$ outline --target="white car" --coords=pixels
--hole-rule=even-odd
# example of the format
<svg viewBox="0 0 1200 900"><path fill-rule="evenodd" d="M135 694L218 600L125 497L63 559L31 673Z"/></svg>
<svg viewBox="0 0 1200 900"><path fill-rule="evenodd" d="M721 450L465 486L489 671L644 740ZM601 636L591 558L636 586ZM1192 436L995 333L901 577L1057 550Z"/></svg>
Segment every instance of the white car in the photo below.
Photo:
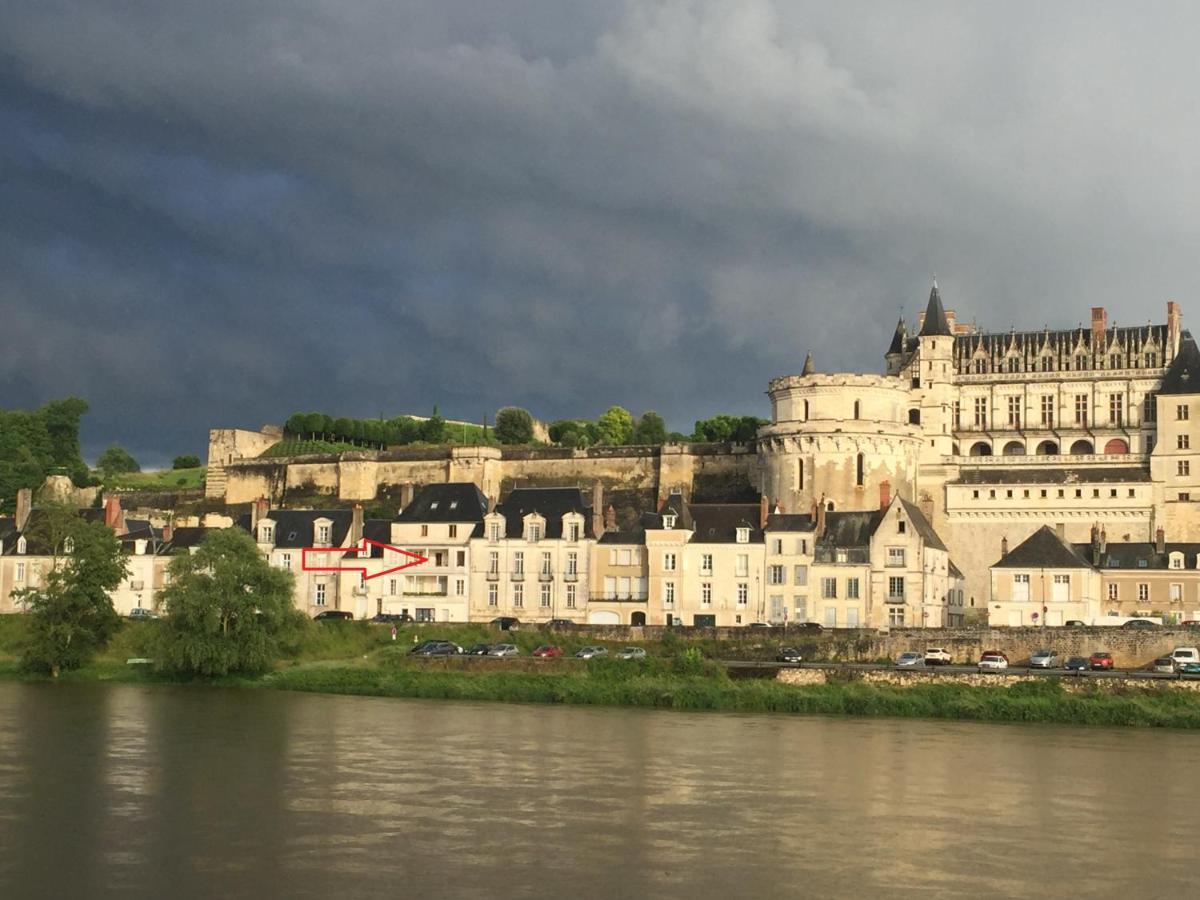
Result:
<svg viewBox="0 0 1200 900"><path fill-rule="evenodd" d="M1172 651L1171 655L1176 671L1183 665L1189 663L1200 663L1200 650L1194 647L1177 647Z"/></svg>
<svg viewBox="0 0 1200 900"><path fill-rule="evenodd" d="M1031 655L1029 662L1029 667L1047 669L1058 667L1058 657L1052 650L1039 650Z"/></svg>
<svg viewBox="0 0 1200 900"><path fill-rule="evenodd" d="M589 659L607 656L608 652L607 648L602 646L588 646L581 649L575 654L577 658L585 659Z"/></svg>
<svg viewBox="0 0 1200 900"><path fill-rule="evenodd" d="M981 671L986 669L995 670L1004 670L1008 668L1008 661L1004 654L996 651L989 651L982 654L978 663L978 667Z"/></svg>
<svg viewBox="0 0 1200 900"><path fill-rule="evenodd" d="M951 654L946 650L942 648L927 648L924 655L924 662L926 666L950 665L952 661Z"/></svg>
<svg viewBox="0 0 1200 900"><path fill-rule="evenodd" d="M487 655L497 657L502 657L517 656L520 652L519 648L515 645L507 643L495 644L489 651Z"/></svg>
<svg viewBox="0 0 1200 900"><path fill-rule="evenodd" d="M917 651L904 651L894 661L895 666L900 667L916 667L925 665L925 658L923 654Z"/></svg>
<svg viewBox="0 0 1200 900"><path fill-rule="evenodd" d="M616 658L621 659L645 659L647 656L645 649L638 647L627 647L616 653Z"/></svg>

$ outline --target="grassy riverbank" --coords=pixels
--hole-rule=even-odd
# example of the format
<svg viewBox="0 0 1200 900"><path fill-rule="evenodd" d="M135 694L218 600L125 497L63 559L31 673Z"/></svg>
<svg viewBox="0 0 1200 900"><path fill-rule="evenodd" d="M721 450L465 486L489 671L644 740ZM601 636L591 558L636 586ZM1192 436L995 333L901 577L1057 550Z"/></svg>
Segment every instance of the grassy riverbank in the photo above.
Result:
<svg viewBox="0 0 1200 900"><path fill-rule="evenodd" d="M706 659L699 648L658 642L645 644L650 657L641 661L616 660L532 659L526 654L549 636L530 631L503 636L523 647L526 657L500 660L473 657L418 660L408 656L413 636L426 636L419 627L405 627L393 644L389 629L355 623L305 629L276 670L260 678L226 678L218 683L263 689L389 697L636 707L679 710L910 717L980 721L1200 728L1200 694L1153 686L1122 691L1064 692L1057 679L990 686L926 683L904 686L867 684L850 678L843 682L797 686L766 679L731 679L724 667ZM86 668L62 675L62 681L162 682L168 680L146 665L127 665L127 659L151 656L156 622L127 623L107 649ZM0 616L0 677L42 680L19 671L20 647L25 624L20 616ZM464 643L498 638L485 625L439 628L437 634ZM570 652L589 640L556 634L556 640Z"/></svg>

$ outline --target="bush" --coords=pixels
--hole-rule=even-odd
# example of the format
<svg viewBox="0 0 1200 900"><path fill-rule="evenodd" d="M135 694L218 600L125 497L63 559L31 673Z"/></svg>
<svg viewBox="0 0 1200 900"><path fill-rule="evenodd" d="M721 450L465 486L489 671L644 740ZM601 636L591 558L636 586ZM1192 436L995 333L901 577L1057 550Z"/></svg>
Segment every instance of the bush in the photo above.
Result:
<svg viewBox="0 0 1200 900"><path fill-rule="evenodd" d="M173 459L172 469L184 469L197 468L201 466L201 462L198 456L189 454L177 456Z"/></svg>

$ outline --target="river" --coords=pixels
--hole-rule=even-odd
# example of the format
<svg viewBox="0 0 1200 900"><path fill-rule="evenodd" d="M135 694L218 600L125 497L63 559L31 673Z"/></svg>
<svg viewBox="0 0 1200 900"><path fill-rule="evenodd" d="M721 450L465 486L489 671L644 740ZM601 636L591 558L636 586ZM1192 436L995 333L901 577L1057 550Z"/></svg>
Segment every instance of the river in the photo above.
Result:
<svg viewBox="0 0 1200 900"><path fill-rule="evenodd" d="M0 897L548 897L866 897L1195 896L1200 736L1189 733L898 720L768 716L429 702L196 688L0 683Z"/></svg>

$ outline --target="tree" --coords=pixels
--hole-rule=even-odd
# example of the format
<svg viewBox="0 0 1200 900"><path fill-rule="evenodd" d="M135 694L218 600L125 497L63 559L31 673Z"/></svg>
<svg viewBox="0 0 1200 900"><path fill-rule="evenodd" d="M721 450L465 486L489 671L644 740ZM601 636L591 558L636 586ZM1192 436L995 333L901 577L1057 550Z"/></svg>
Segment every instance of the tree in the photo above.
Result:
<svg viewBox="0 0 1200 900"><path fill-rule="evenodd" d="M139 472L140 466L128 451L118 445L114 444L104 451L97 460L97 467L106 476L117 474Z"/></svg>
<svg viewBox="0 0 1200 900"><path fill-rule="evenodd" d="M88 469L82 458L79 437L80 420L89 408L87 402L75 396L45 403L40 410L51 445L52 465L65 469L70 473L76 486L85 486L88 482Z"/></svg>
<svg viewBox="0 0 1200 900"><path fill-rule="evenodd" d="M201 462L198 456L190 454L186 455L181 455L174 458L172 466L173 469L184 469L197 468L201 466Z"/></svg>
<svg viewBox="0 0 1200 900"><path fill-rule="evenodd" d="M293 576L290 571L273 568L260 553L252 537L240 530L231 528L210 532L194 554L179 555L170 564L171 584L160 593L167 612L160 635L159 666L176 674L211 677L235 673L254 674L266 671L281 653L281 641L303 624L305 618L292 607Z"/></svg>
<svg viewBox="0 0 1200 900"><path fill-rule="evenodd" d="M600 443L612 445L628 444L633 438L633 422L632 415L622 407L612 406L605 413L601 415L596 424Z"/></svg>
<svg viewBox="0 0 1200 900"><path fill-rule="evenodd" d="M640 418L634 428L633 437L633 444L661 445L667 441L667 434L665 421L657 412L647 411Z"/></svg>
<svg viewBox="0 0 1200 900"><path fill-rule="evenodd" d="M429 443L437 444L444 443L446 439L446 428L444 419L440 416L435 406L431 417L420 424L420 440Z"/></svg>
<svg viewBox="0 0 1200 900"><path fill-rule="evenodd" d="M14 592L30 611L30 636L22 658L25 668L58 677L61 671L83 666L105 645L120 626L120 620L113 607L110 597L127 573L127 563L116 536L101 523L89 523L78 518L73 510L55 509L44 512L38 527L31 529L31 539L44 543L53 560L42 586Z"/></svg>
<svg viewBox="0 0 1200 900"><path fill-rule="evenodd" d="M511 406L502 408L496 413L493 430L496 438L503 444L529 444L533 439L534 428L532 415L525 409Z"/></svg>

